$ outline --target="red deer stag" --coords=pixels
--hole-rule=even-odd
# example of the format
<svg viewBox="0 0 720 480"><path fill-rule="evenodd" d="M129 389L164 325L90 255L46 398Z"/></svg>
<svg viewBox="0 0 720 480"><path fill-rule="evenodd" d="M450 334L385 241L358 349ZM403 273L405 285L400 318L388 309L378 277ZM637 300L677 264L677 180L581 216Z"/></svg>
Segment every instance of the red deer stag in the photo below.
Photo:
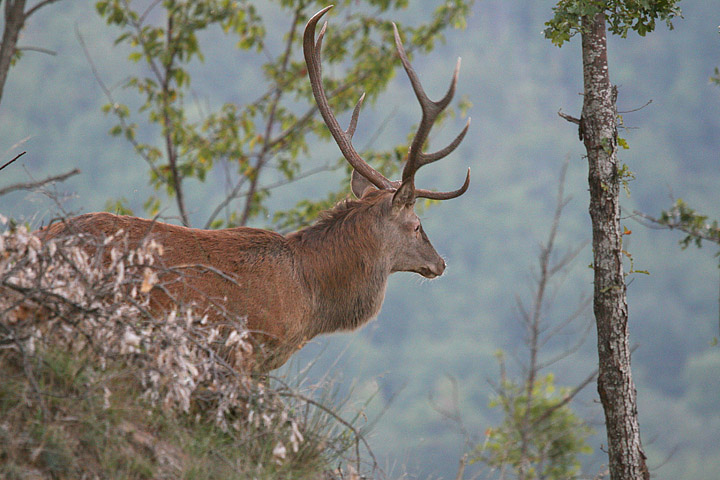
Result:
<svg viewBox="0 0 720 480"><path fill-rule="evenodd" d="M315 42L316 23L332 7L327 7L313 16L305 27L303 43L305 59L314 97L326 124L344 156L353 168L352 191L358 200L347 200L324 212L315 224L285 236L269 231L246 227L211 230L193 229L139 218L101 213L85 214L50 226L42 232L46 238L82 232L101 237L111 235L122 229L132 247L149 234L163 246L162 261L167 267L187 267L183 276L167 273L159 275L164 288L153 288L150 299L153 310L161 312L169 308L169 297L193 303L208 314L211 320L219 320L218 304L227 313L245 318L256 343L263 344L265 355L254 361L258 370L265 371L279 367L305 342L319 334L358 328L377 315L383 302L388 276L397 271L415 272L427 278L437 277L445 271L445 264L428 239L414 210L416 198L444 200L461 196L469 186L470 170L461 188L446 193L414 188L414 175L420 167L445 157L457 147L468 130L469 123L447 147L433 153L422 151L433 123L453 97L459 70L459 60L446 95L436 103L428 98L408 60L396 28L394 33L397 50L422 109L422 119L411 145L401 181L390 181L363 160L351 144L364 94L355 106L348 129L343 131L329 108L321 77L321 46L327 23L323 26Z"/></svg>

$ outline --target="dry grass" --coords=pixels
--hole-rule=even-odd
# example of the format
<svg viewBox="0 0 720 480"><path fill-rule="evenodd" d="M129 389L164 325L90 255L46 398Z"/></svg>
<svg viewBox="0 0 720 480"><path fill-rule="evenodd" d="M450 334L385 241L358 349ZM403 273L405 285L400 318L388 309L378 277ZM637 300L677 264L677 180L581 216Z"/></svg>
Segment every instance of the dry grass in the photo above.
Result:
<svg viewBox="0 0 720 480"><path fill-rule="evenodd" d="M377 466L359 427L344 420L336 411L339 402L331 396L331 385L308 391L267 377L257 378L242 372L238 358L252 349L241 321L230 319L220 328L193 314L191 306L181 306L167 317L155 318L148 312L148 291L155 285L158 267L155 254L162 247L149 240L136 250L125 249L121 232L114 239L97 239L72 236L45 243L22 228L0 234L0 395L0 478L175 478L200 479L237 478L337 478L337 466L377 473Z"/></svg>

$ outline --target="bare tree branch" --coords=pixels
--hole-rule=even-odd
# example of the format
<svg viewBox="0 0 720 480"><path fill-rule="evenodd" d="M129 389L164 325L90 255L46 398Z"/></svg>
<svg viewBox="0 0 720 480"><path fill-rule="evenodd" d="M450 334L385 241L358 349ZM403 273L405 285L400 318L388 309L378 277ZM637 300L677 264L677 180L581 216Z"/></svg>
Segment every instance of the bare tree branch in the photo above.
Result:
<svg viewBox="0 0 720 480"><path fill-rule="evenodd" d="M2 170L14 162L26 153L24 150L23 152L22 152L6 163L4 165L0 166L0 170Z"/></svg>
<svg viewBox="0 0 720 480"><path fill-rule="evenodd" d="M239 223L244 226L248 221L255 203L253 198L257 190L260 172L268 160L268 155L273 147L270 144L272 132L276 122L275 118L278 105L283 93L283 91L278 85L273 93L263 138L263 145L254 168L254 172L250 179L250 185L248 195ZM301 15L304 6L301 2L295 10L289 33L288 33L281 66L278 76L282 78L288 70L290 57L292 52L292 45L296 34L296 30L300 23Z"/></svg>
<svg viewBox="0 0 720 480"><path fill-rule="evenodd" d="M76 24L75 29L76 35L86 58L90 66L94 78L108 100L114 108L117 104L111 91L102 79L92 58L83 36ZM129 139L135 150L146 162L155 176L155 177L160 179L164 178L155 164L143 153L139 143L134 137ZM124 116L118 116L118 120L125 131L129 126Z"/></svg>
<svg viewBox="0 0 720 480"><path fill-rule="evenodd" d="M243 176L230 193L218 204L209 217L205 224L204 228L208 229L223 209L229 205L233 200L245 197L246 198L252 195L250 191L240 192L241 189L245 182L241 181L248 178ZM313 168L294 176L290 179L282 180L260 187L261 190L270 190L284 186L295 181L315 175L322 172L329 171L339 168L326 162L326 164Z"/></svg>
<svg viewBox="0 0 720 480"><path fill-rule="evenodd" d="M31 46L19 46L15 48L18 51L33 51L41 53L44 53L52 56L56 56L57 52L52 50L41 47Z"/></svg>
<svg viewBox="0 0 720 480"><path fill-rule="evenodd" d="M639 107L633 109L622 111L618 111L619 114L631 113L639 111L645 108L650 105L653 101L654 100L650 99L646 103Z"/></svg>
<svg viewBox="0 0 720 480"><path fill-rule="evenodd" d="M29 17L35 13L41 8L48 5L56 2L60 0L43 0L28 10L26 14L25 15L25 19L29 18Z"/></svg>
<svg viewBox="0 0 720 480"><path fill-rule="evenodd" d="M50 183L63 181L70 177L81 173L81 170L76 168L68 172L58 175L49 177L39 181L19 183L0 189L0 196L4 195L11 192L19 190L31 190L45 185Z"/></svg>
<svg viewBox="0 0 720 480"><path fill-rule="evenodd" d="M558 114L559 116L569 122L575 124L580 125L581 120L577 118L570 115L566 114L560 110L559 109Z"/></svg>

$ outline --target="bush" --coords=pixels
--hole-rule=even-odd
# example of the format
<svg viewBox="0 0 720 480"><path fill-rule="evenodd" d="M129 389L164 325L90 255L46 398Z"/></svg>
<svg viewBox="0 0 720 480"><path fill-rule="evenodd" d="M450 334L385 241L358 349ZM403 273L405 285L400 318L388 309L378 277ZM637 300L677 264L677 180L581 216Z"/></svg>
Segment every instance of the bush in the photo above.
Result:
<svg viewBox="0 0 720 480"><path fill-rule="evenodd" d="M220 326L194 314L191 306L180 306L162 318L153 317L148 308L150 289L156 284L160 267L155 257L163 247L149 239L135 249L129 249L121 231L111 239L72 235L44 242L37 235L22 227L0 234L0 373L4 379L0 388L0 476L9 478L44 477L162 478L334 478L339 464L355 470L377 467L360 429L336 413L337 400L330 397L331 388L307 391L276 378L252 376L242 369L243 357L253 350L242 319L228 319ZM372 461L367 464L360 459L361 445Z"/></svg>

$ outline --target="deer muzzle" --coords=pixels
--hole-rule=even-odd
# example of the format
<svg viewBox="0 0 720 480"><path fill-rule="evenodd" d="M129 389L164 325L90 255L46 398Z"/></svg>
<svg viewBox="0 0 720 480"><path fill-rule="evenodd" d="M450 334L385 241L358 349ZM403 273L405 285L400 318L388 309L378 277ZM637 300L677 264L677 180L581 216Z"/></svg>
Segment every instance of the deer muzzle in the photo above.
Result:
<svg viewBox="0 0 720 480"><path fill-rule="evenodd" d="M434 264L423 267L420 268L417 273L421 274L423 277L431 279L442 275L446 267L445 261L440 257L437 262Z"/></svg>

